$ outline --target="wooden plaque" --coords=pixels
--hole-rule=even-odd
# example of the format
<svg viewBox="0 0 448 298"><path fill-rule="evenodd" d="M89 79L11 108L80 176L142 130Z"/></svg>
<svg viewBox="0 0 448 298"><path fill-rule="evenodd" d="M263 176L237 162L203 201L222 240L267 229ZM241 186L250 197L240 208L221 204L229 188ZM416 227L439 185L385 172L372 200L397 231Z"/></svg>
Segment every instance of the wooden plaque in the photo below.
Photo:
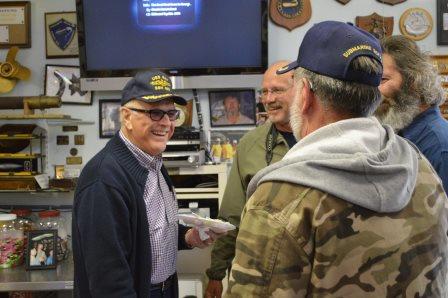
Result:
<svg viewBox="0 0 448 298"><path fill-rule="evenodd" d="M270 9L270 16L272 21L276 24L289 30L289 31L306 23L310 19L311 15L311 7L310 0L271 0L269 5Z"/></svg>
<svg viewBox="0 0 448 298"><path fill-rule="evenodd" d="M407 0L376 0L378 1L385 4L394 5L405 2Z"/></svg>
<svg viewBox="0 0 448 298"><path fill-rule="evenodd" d="M393 17L385 17L375 13L367 16L356 16L356 26L357 26L369 32L379 39L380 39L386 36L391 36L393 31L394 19Z"/></svg>

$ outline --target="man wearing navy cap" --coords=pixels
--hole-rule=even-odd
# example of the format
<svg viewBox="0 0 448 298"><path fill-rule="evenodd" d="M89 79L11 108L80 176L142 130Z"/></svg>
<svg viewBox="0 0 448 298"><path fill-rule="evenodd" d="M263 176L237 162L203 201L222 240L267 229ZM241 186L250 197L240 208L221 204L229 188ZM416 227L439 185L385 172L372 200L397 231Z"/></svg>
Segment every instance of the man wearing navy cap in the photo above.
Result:
<svg viewBox="0 0 448 298"><path fill-rule="evenodd" d="M107 144L104 148L87 163L80 176L75 193L72 228L74 263L75 268L74 285L74 297L178 297L176 269L176 256L178 248L204 247L211 244L217 235L210 231L208 240L202 241L196 229L188 229L178 225L176 196L166 170L163 166L161 155L173 133L179 113L174 104L186 105L185 99L172 93L171 80L164 73L153 71L140 72L126 84L122 94L120 114L121 120L121 129Z"/></svg>
<svg viewBox="0 0 448 298"><path fill-rule="evenodd" d="M440 182L429 163L416 148L395 134L390 126L382 126L372 114L380 102L379 84L382 76L381 49L378 40L368 33L350 24L328 21L315 24L305 35L296 61L276 72L283 73L294 70L296 94L290 111L291 127L298 141L288 152L282 160L258 172L249 184L247 192L249 199L243 211L229 283L227 297L396 297L404 294L410 297L446 297L448 293L446 281L448 270L448 209L447 198Z"/></svg>

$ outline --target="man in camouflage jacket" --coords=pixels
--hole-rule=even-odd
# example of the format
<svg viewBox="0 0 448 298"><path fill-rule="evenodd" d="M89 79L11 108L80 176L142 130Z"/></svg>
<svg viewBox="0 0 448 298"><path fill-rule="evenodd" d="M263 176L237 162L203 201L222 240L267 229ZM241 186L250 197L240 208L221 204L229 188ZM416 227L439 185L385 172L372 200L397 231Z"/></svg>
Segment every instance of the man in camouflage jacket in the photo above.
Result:
<svg viewBox="0 0 448 298"><path fill-rule="evenodd" d="M377 87L381 80L382 70L380 45L372 35L350 24L328 21L314 25L306 34L300 48L298 60L277 72L281 73L295 69L296 96L291 107L291 125L295 136L301 139L285 156L283 160L262 170L253 178L248 187L249 199L243 211L227 296L236 297L448 297L448 201L440 180L427 160L414 146L395 134L390 126L382 126L375 117L369 117L378 104L380 97Z"/></svg>

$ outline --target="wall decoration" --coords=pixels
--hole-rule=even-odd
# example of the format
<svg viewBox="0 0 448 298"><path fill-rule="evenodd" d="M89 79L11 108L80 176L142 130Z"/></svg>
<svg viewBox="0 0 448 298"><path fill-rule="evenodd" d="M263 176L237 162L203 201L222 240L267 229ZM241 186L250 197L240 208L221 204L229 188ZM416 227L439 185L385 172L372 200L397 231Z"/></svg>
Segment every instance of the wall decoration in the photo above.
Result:
<svg viewBox="0 0 448 298"><path fill-rule="evenodd" d="M20 80L28 80L31 74L30 70L16 61L16 56L19 50L19 47L14 46L9 49L7 53L6 58L4 62L0 62L0 93L7 93L13 90L16 84Z"/></svg>
<svg viewBox="0 0 448 298"><path fill-rule="evenodd" d="M448 45L448 0L437 0L437 10L436 8L437 14L437 44L440 45Z"/></svg>
<svg viewBox="0 0 448 298"><path fill-rule="evenodd" d="M66 164L69 165L81 165L82 163L82 157L80 156L69 156L71 157L66 157Z"/></svg>
<svg viewBox="0 0 448 298"><path fill-rule="evenodd" d="M310 0L271 0L269 4L270 16L271 20L276 24L280 26L288 29L289 31L306 23L310 19L311 15L311 7Z"/></svg>
<svg viewBox="0 0 448 298"><path fill-rule="evenodd" d="M71 148L69 152L71 156L76 156L78 154L78 150L75 148Z"/></svg>
<svg viewBox="0 0 448 298"><path fill-rule="evenodd" d="M17 46L21 48L31 48L31 6L29 1L0 1L0 48L8 48L12 46Z"/></svg>
<svg viewBox="0 0 448 298"><path fill-rule="evenodd" d="M378 1L385 4L394 5L405 2L407 0L376 0Z"/></svg>
<svg viewBox="0 0 448 298"><path fill-rule="evenodd" d="M385 17L375 13L367 16L356 16L356 26L357 26L371 33L376 37L380 39L386 36L391 36L393 32L394 18L392 17Z"/></svg>
<svg viewBox="0 0 448 298"><path fill-rule="evenodd" d="M193 104L193 100L188 100L186 106L183 106L175 104L176 109L180 110L180 114L178 119L175 122L175 126L177 127L181 126L186 127L191 127L192 123Z"/></svg>
<svg viewBox="0 0 448 298"><path fill-rule="evenodd" d="M46 57L47 59L56 58L63 58L78 57L79 50L78 49L77 22L76 12L52 12L48 13L45 13L45 31Z"/></svg>
<svg viewBox="0 0 448 298"><path fill-rule="evenodd" d="M99 138L110 138L114 136L116 132L120 129L121 124L120 123L120 113L121 99L104 99L99 101Z"/></svg>
<svg viewBox="0 0 448 298"><path fill-rule="evenodd" d="M57 230L32 230L28 232L27 237L28 240L26 252L26 270L43 269L52 269L56 268L57 260L56 256L57 238Z"/></svg>
<svg viewBox="0 0 448 298"><path fill-rule="evenodd" d="M55 177L54 175L55 179L63 179L64 177L65 166L63 165L54 165Z"/></svg>
<svg viewBox="0 0 448 298"><path fill-rule="evenodd" d="M448 74L448 55L434 55L432 56L431 57L431 61L432 59L434 65L437 69L439 74Z"/></svg>
<svg viewBox="0 0 448 298"><path fill-rule="evenodd" d="M77 145L83 145L85 144L84 135L75 135L74 138L74 144Z"/></svg>
<svg viewBox="0 0 448 298"><path fill-rule="evenodd" d="M92 105L92 92L88 91L82 91L80 87L80 71L78 66L58 65L46 65L45 72L45 94L51 96L59 96L63 104L69 104Z"/></svg>
<svg viewBox="0 0 448 298"><path fill-rule="evenodd" d="M433 55L435 56L431 56L431 60L432 60L435 67L437 68L441 82L443 89L444 87L445 95L445 102L440 106L439 106L441 113L444 118L448 120L448 55Z"/></svg>
<svg viewBox="0 0 448 298"><path fill-rule="evenodd" d="M56 137L57 143L56 141L57 145L69 145L69 137L66 135L59 135Z"/></svg>
<svg viewBox="0 0 448 298"><path fill-rule="evenodd" d="M402 34L411 39L417 41L423 39L430 34L433 26L433 21L431 16L429 12L422 8L410 8L404 12L400 18L400 30Z"/></svg>
<svg viewBox="0 0 448 298"><path fill-rule="evenodd" d="M348 3L349 2L351 1L349 0L335 0L344 5Z"/></svg>
<svg viewBox="0 0 448 298"><path fill-rule="evenodd" d="M65 132L69 132L78 131L78 126L62 126L62 131Z"/></svg>
<svg viewBox="0 0 448 298"><path fill-rule="evenodd" d="M255 107L256 103L254 90L250 89L246 89L244 90L236 90L214 91L209 91L209 102L211 125L212 127L227 126L255 125Z"/></svg>

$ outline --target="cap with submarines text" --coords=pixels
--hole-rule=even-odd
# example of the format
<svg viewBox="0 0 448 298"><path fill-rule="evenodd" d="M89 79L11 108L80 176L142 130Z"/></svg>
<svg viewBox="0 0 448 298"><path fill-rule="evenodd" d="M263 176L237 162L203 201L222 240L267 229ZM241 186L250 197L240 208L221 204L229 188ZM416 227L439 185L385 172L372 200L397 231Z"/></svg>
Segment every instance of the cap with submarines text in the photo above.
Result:
<svg viewBox="0 0 448 298"><path fill-rule="evenodd" d="M134 99L140 100L149 103L154 103L163 100L171 100L180 105L186 105L187 103L184 98L173 93L171 80L167 75L160 71L148 70L150 71L139 72L127 83L122 91L121 105L124 105L131 100Z"/></svg>
<svg viewBox="0 0 448 298"><path fill-rule="evenodd" d="M297 60L277 70L277 74L282 74L297 68L301 67L315 73L341 80L374 86L379 86L382 77L382 73L369 73L357 70L349 67L354 58L361 56L367 56L377 60L382 66L382 53L379 41L376 37L366 31L357 27L350 23L346 23L335 21L325 21L316 24L307 31L300 46Z"/></svg>

